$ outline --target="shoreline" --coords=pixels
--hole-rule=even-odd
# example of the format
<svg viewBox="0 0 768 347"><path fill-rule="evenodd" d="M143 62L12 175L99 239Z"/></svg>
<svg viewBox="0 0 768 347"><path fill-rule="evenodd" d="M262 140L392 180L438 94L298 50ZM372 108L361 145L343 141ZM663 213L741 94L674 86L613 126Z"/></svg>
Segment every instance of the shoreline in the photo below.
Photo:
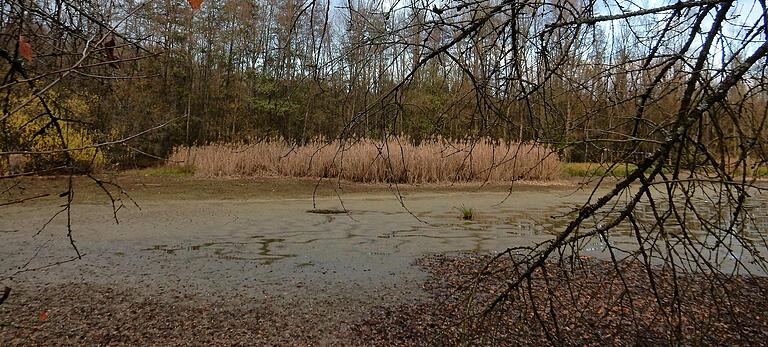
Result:
<svg viewBox="0 0 768 347"><path fill-rule="evenodd" d="M482 310L504 282L498 275L473 288L466 285L476 271L486 264L488 255L470 253L431 254L418 259L411 265L425 272L428 276L418 284L425 296L402 292L399 301L371 305L342 299L305 297L276 299L269 296L252 296L235 291L211 295L183 293L172 288L157 290L119 285L96 285L87 283L25 284L15 287L13 297L0 308L0 341L9 346L39 343L48 345L87 344L133 345L143 343L173 345L207 344L212 345L336 345L385 346L453 345L462 341L473 341L480 346L513 343L519 345L537 345L551 343L525 306L504 306L499 312L503 316L491 315L480 324L465 314ZM569 326L559 341L568 344L595 344L632 345L645 343L662 344L673 334L662 320L650 313L636 311L639 327L632 327L613 317L627 313L625 301L612 301L617 293L610 289L617 281L597 282L587 280L611 272L611 265L602 261L586 261L582 272L574 271L571 283L587 294L602 298L594 302L584 301L584 307L566 308L557 305L563 326ZM690 275L679 282L691 291L685 294L685 313L692 315L684 326L709 318L711 331L684 328L683 343L761 344L768 335L768 320L759 318L768 306L768 299L755 289L766 289L768 279L726 279L727 292L742 295L733 301L730 308L742 313L734 322L716 314L707 290L696 290L705 276ZM654 299L636 291L634 305L654 311ZM629 265L623 275L632 282L642 280L641 271ZM462 299L471 290L478 305L467 312ZM534 282L535 289L543 285L540 279ZM546 316L547 310L544 304L541 314ZM566 293L555 289L558 296Z"/></svg>

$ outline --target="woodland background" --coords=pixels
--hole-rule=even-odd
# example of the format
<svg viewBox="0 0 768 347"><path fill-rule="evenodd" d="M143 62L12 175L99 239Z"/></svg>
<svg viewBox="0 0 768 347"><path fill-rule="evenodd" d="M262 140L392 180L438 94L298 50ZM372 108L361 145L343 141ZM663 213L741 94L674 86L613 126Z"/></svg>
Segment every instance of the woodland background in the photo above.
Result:
<svg viewBox="0 0 768 347"><path fill-rule="evenodd" d="M281 139L290 144L305 144L318 139L353 138L381 139L394 134L417 144L426 139L468 140L479 139L542 143L556 150L562 160L635 162L653 150L667 135L659 129L671 123L692 68L686 59L673 59L677 49L700 39L685 35L696 17L680 9L663 22L644 15L588 25L555 27L551 23L568 23L568 14L594 13L595 2L567 2L571 8L530 4L493 16L471 35L448 45L495 5L496 1L445 3L445 7L413 0L398 6L380 1L206 0L198 10L185 1L32 0L18 7L9 2L0 14L2 54L23 64L24 77L6 64L2 88L6 115L18 108L13 117L3 117L1 143L5 152L57 149L51 127L66 123L68 148L128 137L168 122L165 126L116 146L75 153L79 161L99 161L119 165L146 165L166 157L174 147ZM729 93L745 121L763 137L766 133L762 126L768 98L760 87L764 75L753 68ZM718 67L737 64L748 51L725 53L728 42L719 41L724 55L707 60L701 83L717 84ZM59 79L42 95L59 121L44 118L41 101L18 109L33 84ZM732 126L707 127L702 142L739 146L726 138L739 131ZM19 36L32 48L34 57L22 59ZM649 45L660 32L680 30L681 35L668 35ZM39 164L56 162L52 157L37 157ZM642 102L643 122L637 122L636 111ZM628 134L644 142L627 144ZM646 85L660 86L645 96ZM651 54L659 61L643 59Z"/></svg>

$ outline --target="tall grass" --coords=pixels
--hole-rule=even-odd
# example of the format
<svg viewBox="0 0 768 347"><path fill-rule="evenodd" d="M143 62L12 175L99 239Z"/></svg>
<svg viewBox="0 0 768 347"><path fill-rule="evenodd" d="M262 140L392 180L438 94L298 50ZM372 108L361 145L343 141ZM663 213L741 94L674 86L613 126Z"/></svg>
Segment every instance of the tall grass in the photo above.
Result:
<svg viewBox="0 0 768 347"><path fill-rule="evenodd" d="M330 177L359 182L392 182L413 184L443 182L534 180L550 180L559 176L561 171L560 162L555 154L545 146L521 143L495 143L489 140L469 142L449 142L439 139L414 145L402 138L394 138L387 141L367 140L326 142L318 140L304 146L293 147L280 140L274 140L251 144L214 144L202 146L175 148L168 161L193 167L195 175L207 177L222 176L247 176Z"/></svg>

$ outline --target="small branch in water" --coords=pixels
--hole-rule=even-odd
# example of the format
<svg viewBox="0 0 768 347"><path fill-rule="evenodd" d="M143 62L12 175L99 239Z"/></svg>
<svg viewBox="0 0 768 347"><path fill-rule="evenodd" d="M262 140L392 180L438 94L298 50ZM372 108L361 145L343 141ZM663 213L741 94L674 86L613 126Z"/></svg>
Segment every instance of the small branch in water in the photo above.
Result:
<svg viewBox="0 0 768 347"><path fill-rule="evenodd" d="M21 199L8 202L0 203L0 207L10 205L24 203L24 202L49 196L52 194L48 193L45 193L35 196Z"/></svg>
<svg viewBox="0 0 768 347"><path fill-rule="evenodd" d="M307 211L308 213L321 214L344 214L349 213L349 211L345 209L312 209Z"/></svg>
<svg viewBox="0 0 768 347"><path fill-rule="evenodd" d="M0 304L1 306L8 297L9 297L11 290L11 288L6 286L2 295L1 297L0 295Z"/></svg>

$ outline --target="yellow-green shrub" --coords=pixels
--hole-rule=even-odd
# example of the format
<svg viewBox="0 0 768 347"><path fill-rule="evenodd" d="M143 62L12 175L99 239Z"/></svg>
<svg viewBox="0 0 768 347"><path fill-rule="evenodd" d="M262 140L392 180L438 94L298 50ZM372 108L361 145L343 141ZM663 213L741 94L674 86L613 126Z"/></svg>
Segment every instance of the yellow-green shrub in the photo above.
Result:
<svg viewBox="0 0 768 347"><path fill-rule="evenodd" d="M79 170L97 170L103 167L105 160L103 154L97 148L91 147L96 143L94 134L85 129L81 123L68 120L87 121L86 117L90 114L89 104L95 102L95 98L78 96L60 97L57 93L49 92L43 97L54 116L64 119L57 122L59 127L52 123L39 99L34 100L17 112L8 117L3 125L9 136L4 138L3 148L13 151L48 152L29 155L31 168L37 170L53 168L70 164L71 168ZM24 100L15 100L11 104L12 110ZM67 156L72 160L67 163Z"/></svg>

